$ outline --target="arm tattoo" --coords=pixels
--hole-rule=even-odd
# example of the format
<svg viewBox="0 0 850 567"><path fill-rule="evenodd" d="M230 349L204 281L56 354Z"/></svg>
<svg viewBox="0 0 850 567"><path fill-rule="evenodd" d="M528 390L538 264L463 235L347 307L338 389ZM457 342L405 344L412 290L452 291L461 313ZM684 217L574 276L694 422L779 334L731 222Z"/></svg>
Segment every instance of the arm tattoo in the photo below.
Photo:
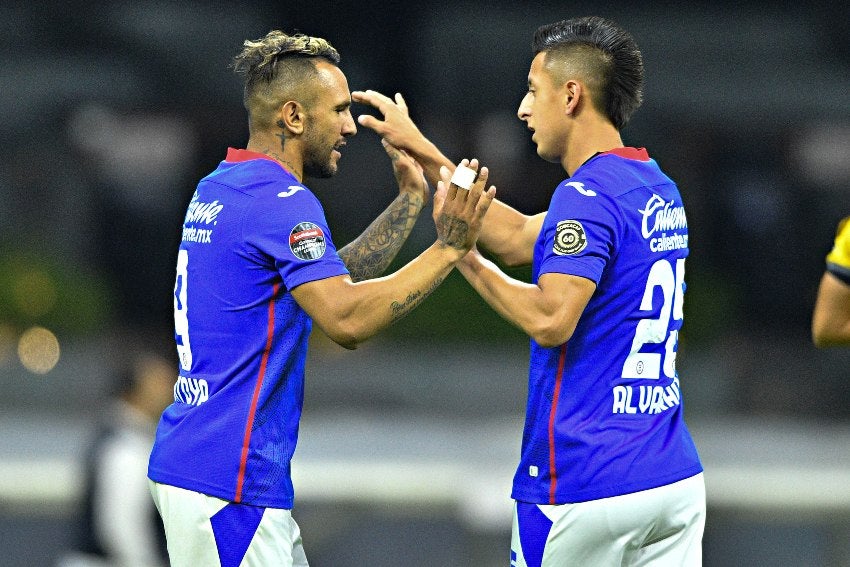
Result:
<svg viewBox="0 0 850 567"><path fill-rule="evenodd" d="M359 237L337 252L350 272L352 280L357 281L374 278L383 273L395 257L409 235L423 206L423 199L412 197L407 193L399 195L384 212L379 215Z"/></svg>
<svg viewBox="0 0 850 567"><path fill-rule="evenodd" d="M411 311L424 301L442 282L444 278L438 278L424 291L417 290L409 293L403 302L393 301L390 306L392 311L392 322L394 323L407 315Z"/></svg>
<svg viewBox="0 0 850 567"><path fill-rule="evenodd" d="M466 242L468 237L469 227L468 223L455 217L450 217L444 213L440 213L436 225L439 240L446 245L456 249L462 250L466 248Z"/></svg>

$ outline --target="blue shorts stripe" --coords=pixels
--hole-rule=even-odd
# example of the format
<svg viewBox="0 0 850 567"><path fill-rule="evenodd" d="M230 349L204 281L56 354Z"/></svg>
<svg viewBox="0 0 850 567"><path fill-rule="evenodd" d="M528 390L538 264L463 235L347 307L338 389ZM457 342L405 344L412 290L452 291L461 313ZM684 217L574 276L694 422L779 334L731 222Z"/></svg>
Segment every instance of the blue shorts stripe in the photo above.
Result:
<svg viewBox="0 0 850 567"><path fill-rule="evenodd" d="M553 523L540 509L536 504L517 502L517 518L520 542L523 556L527 567L541 567L545 546Z"/></svg>
<svg viewBox="0 0 850 567"><path fill-rule="evenodd" d="M221 565L221 567L239 567L248 549L263 516L265 508L261 507L235 503L229 503L210 519Z"/></svg>

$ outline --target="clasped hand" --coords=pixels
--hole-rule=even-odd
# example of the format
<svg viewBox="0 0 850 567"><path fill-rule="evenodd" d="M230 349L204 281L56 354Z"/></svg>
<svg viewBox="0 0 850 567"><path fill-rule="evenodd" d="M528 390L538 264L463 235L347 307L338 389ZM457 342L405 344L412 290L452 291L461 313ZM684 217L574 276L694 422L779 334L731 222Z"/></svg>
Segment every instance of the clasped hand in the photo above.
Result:
<svg viewBox="0 0 850 567"><path fill-rule="evenodd" d="M464 254L474 246L479 235L484 217L495 196L496 189L492 185L485 191L489 173L487 167L480 167L477 159L468 160L464 158L459 165L469 168L477 172L476 180L468 190L457 186L451 180L452 173L447 167L441 167L440 178L434 198L434 209L433 214L439 242Z"/></svg>

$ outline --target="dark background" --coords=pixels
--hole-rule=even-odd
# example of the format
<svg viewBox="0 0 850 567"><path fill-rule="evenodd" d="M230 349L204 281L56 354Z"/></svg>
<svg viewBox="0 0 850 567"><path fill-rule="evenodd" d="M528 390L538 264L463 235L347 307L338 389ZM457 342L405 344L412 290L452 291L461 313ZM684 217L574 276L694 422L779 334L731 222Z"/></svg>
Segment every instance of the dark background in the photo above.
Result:
<svg viewBox="0 0 850 567"><path fill-rule="evenodd" d="M501 199L527 213L545 211L552 189L564 176L559 166L541 161L515 111L524 93L532 33L539 24L590 12L612 18L630 30L642 48L646 67L645 101L623 133L626 144L645 146L680 186L688 210L691 248L682 359L719 347L730 363L732 398L712 411L844 417L849 394L842 367L825 366L807 340L814 294L838 219L846 215L850 170L850 9L843 3L808 3L803 7L769 3L649 4L536 3L533 9L507 2L375 3L341 2L233 3L180 2L8 3L1 23L0 162L0 316L7 340L36 323L72 340L115 327L158 331L171 328L173 273L182 215L197 180L217 166L228 146L243 147L248 136L239 80L227 67L243 41L275 28L327 37L339 49L351 88L404 93L417 123L453 160L474 155L490 166ZM324 203L338 246L354 237L395 195L389 164L374 134L362 128L345 149L338 177L312 183ZM522 337L488 310L456 276L429 303L386 334L391 337L479 341ZM434 232L426 213L399 261L407 260L430 242ZM750 367L779 366L765 378L753 376ZM371 110L355 104L354 115Z"/></svg>
<svg viewBox="0 0 850 567"><path fill-rule="evenodd" d="M259 38L272 28L326 37L340 52L351 89L403 93L420 128L453 160L475 156L490 167L500 198L528 214L545 210L553 187L565 176L558 166L541 161L515 111L525 91L532 33L541 24L589 13L612 18L631 32L643 50L646 71L645 102L622 133L627 145L644 146L679 185L688 211L691 251L679 367L689 420L710 424L743 418L788 423L845 424L850 416L847 350L818 351L810 344L809 329L814 296L838 220L850 212L850 4L837 2L592 3L537 2L529 5L495 0L488 2L67 2L5 2L0 20L0 310L0 408L12 419L64 419L86 424L110 390L110 375L126 335L166 337L171 333L174 271L182 217L197 180L217 166L228 146L245 147L247 131L239 80L227 66L245 38ZM365 369L365 375L308 376L307 411L477 418L523 415L525 337L489 311L455 274L419 309L360 352L347 354L317 335L313 364ZM389 162L373 132L361 128L344 150L337 177L311 183L323 203L338 247L355 237L396 194ZM54 332L63 351L57 366L43 377L26 372L15 355L20 335L36 324ZM427 210L395 266L429 245L434 233ZM727 522L714 532L714 542L737 526ZM354 105L354 116L372 110Z"/></svg>

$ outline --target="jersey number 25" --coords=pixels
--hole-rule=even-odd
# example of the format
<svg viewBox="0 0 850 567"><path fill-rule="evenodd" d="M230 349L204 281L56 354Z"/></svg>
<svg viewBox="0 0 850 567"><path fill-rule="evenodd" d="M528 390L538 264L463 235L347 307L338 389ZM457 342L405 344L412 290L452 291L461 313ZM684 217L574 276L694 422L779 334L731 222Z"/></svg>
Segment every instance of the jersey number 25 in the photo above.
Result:
<svg viewBox="0 0 850 567"><path fill-rule="evenodd" d="M671 261L660 259L654 263L649 273L643 297L640 306L640 311L654 311L653 301L656 286L662 290L663 301L658 317L641 319L637 325L630 353L623 364L622 378L633 379L659 379L663 370L664 375L671 378L675 377L675 365L678 342L678 330L669 330L671 320L679 320L683 320L683 304L685 260L681 258L676 260L675 273ZM662 354L639 352L644 344L665 342L665 350L662 363Z"/></svg>

